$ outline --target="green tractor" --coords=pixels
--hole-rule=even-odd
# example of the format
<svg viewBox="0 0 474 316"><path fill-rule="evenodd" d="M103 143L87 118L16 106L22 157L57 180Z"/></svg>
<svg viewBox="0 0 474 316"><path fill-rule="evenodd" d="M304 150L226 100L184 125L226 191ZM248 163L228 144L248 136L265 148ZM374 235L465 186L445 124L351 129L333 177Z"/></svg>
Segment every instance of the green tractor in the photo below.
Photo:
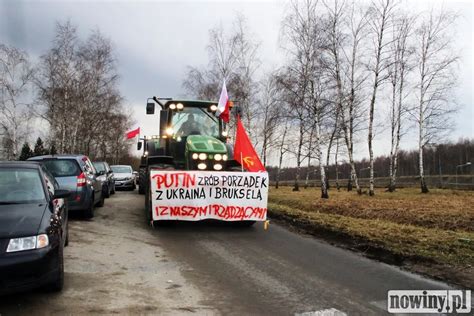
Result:
<svg viewBox="0 0 474 316"><path fill-rule="evenodd" d="M242 171L240 164L233 159L233 147L227 143L228 133L226 124L215 115L217 108L217 102L207 101L180 100L164 99L154 97L147 100L146 112L149 116L155 114L155 105L157 104L162 108L159 112L159 134L142 139L138 144L138 151L143 148L139 176L139 193L146 195L145 202L148 221L152 221L150 194L150 170L191 170L220 172L221 171Z"/></svg>

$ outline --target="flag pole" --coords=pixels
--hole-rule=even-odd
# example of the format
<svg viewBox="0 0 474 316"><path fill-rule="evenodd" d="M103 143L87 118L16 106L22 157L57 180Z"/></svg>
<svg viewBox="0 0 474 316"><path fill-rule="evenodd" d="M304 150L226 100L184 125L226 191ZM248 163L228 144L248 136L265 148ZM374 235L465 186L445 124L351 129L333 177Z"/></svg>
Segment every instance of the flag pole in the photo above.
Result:
<svg viewBox="0 0 474 316"><path fill-rule="evenodd" d="M243 165L243 155L241 150L240 154L241 158L241 171L244 172Z"/></svg>

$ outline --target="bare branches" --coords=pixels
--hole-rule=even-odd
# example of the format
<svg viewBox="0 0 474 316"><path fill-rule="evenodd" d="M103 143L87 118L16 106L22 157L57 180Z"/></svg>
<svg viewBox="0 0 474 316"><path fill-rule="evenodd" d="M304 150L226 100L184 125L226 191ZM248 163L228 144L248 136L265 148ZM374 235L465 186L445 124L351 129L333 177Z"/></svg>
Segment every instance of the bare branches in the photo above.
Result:
<svg viewBox="0 0 474 316"><path fill-rule="evenodd" d="M418 103L416 108L411 110L418 127L419 147L419 167L421 191L426 194L428 191L424 176L423 159L423 149L426 144L431 141L434 135L438 135L449 126L447 123L447 116L455 110L449 99L449 95L452 90L456 80L456 76L453 71L453 67L459 59L458 55L454 54L452 49L453 37L449 30L455 21L456 16L448 12L442 11L436 14L432 10L429 14L425 14L422 18L421 23L416 30L416 56L418 68L418 77L416 86Z"/></svg>
<svg viewBox="0 0 474 316"><path fill-rule="evenodd" d="M130 124L129 114L125 114L122 105L123 99L118 90L118 78L112 43L97 30L93 31L83 44L78 40L76 28L69 22L57 24L56 34L53 46L42 58L40 72L36 81L39 93L39 100L44 106L42 115L50 124L50 142L54 143L59 153L70 152L79 152L96 157L100 156L105 157L112 155L112 151L116 151L117 144L111 144L112 140L116 143L120 139L123 143L121 147L125 146L124 135Z"/></svg>
<svg viewBox="0 0 474 316"><path fill-rule="evenodd" d="M0 140L2 143L2 153L6 159L18 160L19 152L19 147L26 138L28 134L27 126L31 118L31 112L29 107L31 98L27 95L31 92L31 85L35 71L29 62L27 54L13 47L0 44Z"/></svg>

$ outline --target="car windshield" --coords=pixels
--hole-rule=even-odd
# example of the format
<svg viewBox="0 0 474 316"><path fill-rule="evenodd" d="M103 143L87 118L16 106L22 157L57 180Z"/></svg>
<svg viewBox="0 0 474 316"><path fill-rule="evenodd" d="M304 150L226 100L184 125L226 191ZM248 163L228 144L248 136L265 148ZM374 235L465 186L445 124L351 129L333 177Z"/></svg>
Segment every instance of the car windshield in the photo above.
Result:
<svg viewBox="0 0 474 316"><path fill-rule="evenodd" d="M65 177L76 176L80 174L80 169L76 161L71 159L56 159L52 160L44 160L43 163L45 166L51 173L55 177Z"/></svg>
<svg viewBox="0 0 474 316"><path fill-rule="evenodd" d="M105 164L102 162L94 162L93 164L97 172L106 172Z"/></svg>
<svg viewBox="0 0 474 316"><path fill-rule="evenodd" d="M45 194L39 173L37 170L29 169L0 169L0 205L5 204L18 204L39 203L45 201Z"/></svg>
<svg viewBox="0 0 474 316"><path fill-rule="evenodd" d="M129 166L111 166L112 171L115 173L132 173L132 168Z"/></svg>
<svg viewBox="0 0 474 316"><path fill-rule="evenodd" d="M172 119L172 128L174 136L179 137L191 135L203 135L215 137L219 137L219 126L218 119L214 117L211 113L208 113L206 109L198 108L194 107L185 107L182 111L174 112Z"/></svg>

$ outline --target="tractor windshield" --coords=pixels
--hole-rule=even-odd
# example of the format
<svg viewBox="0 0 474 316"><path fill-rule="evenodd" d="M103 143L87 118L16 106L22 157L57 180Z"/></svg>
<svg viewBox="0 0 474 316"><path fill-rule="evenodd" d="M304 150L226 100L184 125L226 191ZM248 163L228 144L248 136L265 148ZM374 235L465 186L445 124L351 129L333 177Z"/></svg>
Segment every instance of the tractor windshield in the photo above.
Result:
<svg viewBox="0 0 474 316"><path fill-rule="evenodd" d="M203 108L193 107L185 107L182 111L174 112L173 115L171 124L174 135L180 137L192 135L203 135L215 137L219 137L219 123L218 118L214 117L212 113L207 112L207 110Z"/></svg>

